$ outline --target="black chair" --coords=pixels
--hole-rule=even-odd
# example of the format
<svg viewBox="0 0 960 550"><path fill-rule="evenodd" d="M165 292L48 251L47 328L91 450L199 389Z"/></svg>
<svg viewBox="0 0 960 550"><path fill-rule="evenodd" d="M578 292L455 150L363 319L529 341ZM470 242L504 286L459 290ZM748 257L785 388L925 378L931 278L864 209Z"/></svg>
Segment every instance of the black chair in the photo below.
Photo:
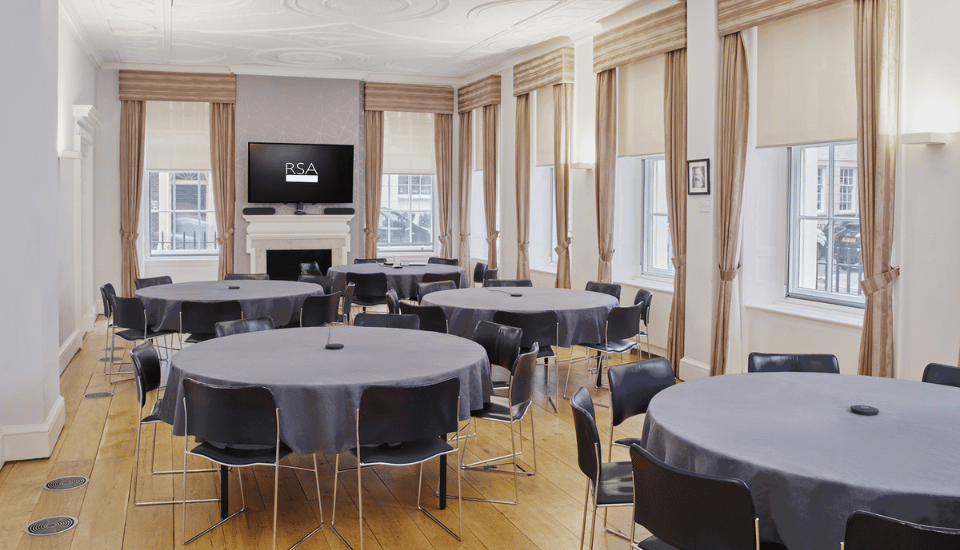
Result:
<svg viewBox="0 0 960 550"><path fill-rule="evenodd" d="M273 549L276 550L276 534L280 467L314 472L321 515L320 524L293 546L298 545L321 528L323 523L316 456L312 454L314 465L312 469L280 464L281 460L294 452L282 441L279 412L273 394L268 388L256 386L236 387L217 387L186 378L182 380L183 392L184 433L204 442L191 449L187 447L187 437L184 438L184 470L188 455L198 456L220 465L235 468L238 474L241 496L241 508L190 539L186 540L186 500L182 500L183 504L182 530L185 546L246 509L240 468L258 465L274 467L273 532ZM186 484L186 472L183 476L183 496L187 495Z"/></svg>
<svg viewBox="0 0 960 550"><path fill-rule="evenodd" d="M457 288L454 282L445 280L443 281L418 283L417 288L417 302L422 302L423 297L433 292L448 290L453 290Z"/></svg>
<svg viewBox="0 0 960 550"><path fill-rule="evenodd" d="M425 273L420 281L423 283L429 283L443 281L449 281L453 282L456 288L460 288L461 278L461 274L457 272L458 273Z"/></svg>
<svg viewBox="0 0 960 550"><path fill-rule="evenodd" d="M272 318L267 316L252 318L218 322L214 325L216 339L232 335L271 330L275 329L275 324Z"/></svg>
<svg viewBox="0 0 960 550"><path fill-rule="evenodd" d="M301 274L298 278L298 282L305 282L320 285L325 294L330 294L332 287L332 280L329 276L319 275L309 275Z"/></svg>
<svg viewBox="0 0 960 550"><path fill-rule="evenodd" d="M603 343L581 343L576 345L583 347L588 351L592 350L596 351L597 369L596 387L601 387L603 366L609 363L609 355L613 353L621 354L626 353L640 345L635 341L631 339L639 333L639 329L641 306L637 304L632 306L616 306L608 314L605 324ZM572 368L572 359L565 384L564 398L566 396L566 390ZM585 359L590 359L589 354Z"/></svg>
<svg viewBox="0 0 960 550"><path fill-rule="evenodd" d="M621 285L613 283L605 283L594 281L588 281L585 287L586 291L596 292L610 295L617 299L618 304L619 303L621 294Z"/></svg>
<svg viewBox="0 0 960 550"><path fill-rule="evenodd" d="M600 438L596 423L592 398L586 388L582 386L573 395L570 400L574 423L578 458L578 466L587 479L580 547L583 547L588 506L592 501L593 507L593 520L591 526L590 548L593 549L594 531L597 508L629 506L633 504L633 487L631 462L603 462L602 458ZM605 519L605 530L626 539L626 535L607 528Z"/></svg>
<svg viewBox="0 0 960 550"><path fill-rule="evenodd" d="M752 373L767 372L807 372L839 374L839 366L836 356L829 354L777 354L752 352L748 357L748 372Z"/></svg>
<svg viewBox="0 0 960 550"><path fill-rule="evenodd" d="M486 279L483 284L484 287L533 287L532 281L527 279Z"/></svg>
<svg viewBox="0 0 960 550"><path fill-rule="evenodd" d="M634 443L630 448L635 497L634 516L631 528L631 541L638 522L653 535L636 545L642 550L666 550L673 548L689 550L744 549L771 550L778 549L786 550L785 546L773 543L761 543L759 539L759 524L750 490L742 480L695 473L679 469L658 460L639 445Z"/></svg>
<svg viewBox="0 0 960 550"><path fill-rule="evenodd" d="M139 278L135 279L135 289L138 290L154 286L166 284L172 284L172 278L169 276L157 276L159 277L143 278Z"/></svg>
<svg viewBox="0 0 960 550"><path fill-rule="evenodd" d="M634 305L641 304L641 318L644 328L638 335L638 343L640 335L646 337L647 358L651 358L652 355L649 338L649 330L648 326L650 309L653 295L650 291L643 289L639 289L635 296Z"/></svg>
<svg viewBox="0 0 960 550"><path fill-rule="evenodd" d="M388 313L395 314L400 313L399 309L400 301L398 296L395 290L389 289L385 294L385 296L388 308Z"/></svg>
<svg viewBox="0 0 960 550"><path fill-rule="evenodd" d="M509 423L511 436L511 454L485 459L469 464L463 464L461 454L461 468L490 471L505 464L497 464L505 460L510 460L511 470L493 470L497 472L513 473L515 494L514 500L510 501L463 497L467 500L516 505L519 499L518 475L534 476L537 470L535 430L533 416L530 416L531 435L534 467L532 472L527 472L520 467L516 460L523 454L523 444L522 421L526 416L532 405L533 382L538 347L535 342L531 349L518 357L512 370L507 396L491 396L490 401L484 404L483 409L471 411L471 417L478 420L482 419L502 423ZM520 451L517 451L514 428L515 424L519 426ZM464 453L465 455L468 439L464 438Z"/></svg>
<svg viewBox="0 0 960 550"><path fill-rule="evenodd" d="M350 324L352 319L352 306L355 287L355 283L348 283L343 291L341 305L340 322L344 324Z"/></svg>
<svg viewBox="0 0 960 550"><path fill-rule="evenodd" d="M420 495L422 491L423 466L425 462L442 455L460 452L459 441L455 448L446 441L446 434L458 431L459 394L460 380L453 378L436 384L418 387L370 386L363 390L356 416L356 447L349 450L357 459L357 466L360 549L363 549L363 528L362 467L367 466L403 466L420 465L420 481L418 485L417 508L460 541L462 533L462 502L458 501L459 528L457 534L444 525L420 505ZM335 464L333 509L330 527L345 544L349 545L335 527L335 522L340 456L338 453ZM462 494L460 468L457 468L458 495Z"/></svg>
<svg viewBox="0 0 960 550"><path fill-rule="evenodd" d="M610 433L610 443L607 456L611 456L613 445L628 447L634 443L639 443L641 439L631 437L614 440L614 428L633 416L646 413L650 402L657 393L676 384L674 372L669 360L663 357L612 366L607 370L610 389L611 428Z"/></svg>
<svg viewBox="0 0 960 550"><path fill-rule="evenodd" d="M482 285L484 281L485 277L484 277L488 267L486 263L481 262L477 262L474 269L473 274L473 283Z"/></svg>
<svg viewBox="0 0 960 550"><path fill-rule="evenodd" d="M118 337L125 341L136 343L142 341L154 342L158 338L172 336L177 331L169 330L154 331L148 326L146 310L140 299L135 297L128 298L116 296L110 296L113 319L113 331L111 337L112 342ZM111 377L123 374L134 374L134 371L113 371L114 363L125 364L121 362L109 361L108 381L115 383Z"/></svg>
<svg viewBox="0 0 960 550"><path fill-rule="evenodd" d="M237 280L270 280L269 274L265 273L229 273L224 276L224 281Z"/></svg>
<svg viewBox="0 0 960 550"><path fill-rule="evenodd" d="M387 277L385 273L379 272L377 273L347 273L346 282L356 284L353 298L353 302L357 305L362 307L364 311L369 307L387 304L386 293L389 288Z"/></svg>
<svg viewBox="0 0 960 550"><path fill-rule="evenodd" d="M953 366L935 363L930 363L925 367L922 377L922 382L958 387L960 387L960 368Z"/></svg>
<svg viewBox="0 0 960 550"><path fill-rule="evenodd" d="M107 369L108 365L121 360L122 358L113 356L113 351L126 349L122 346L115 346L113 334L114 324L112 306L112 297L116 295L115 289L111 283L106 283L100 287L103 309L103 314L107 323L104 346L103 348L104 356L98 360L104 363L104 375L109 377Z"/></svg>
<svg viewBox="0 0 960 550"><path fill-rule="evenodd" d="M459 259L457 258L429 257L427 261L428 264L444 265L455 266L459 266Z"/></svg>
<svg viewBox="0 0 960 550"><path fill-rule="evenodd" d="M318 296L310 296L305 298L300 312L300 327L315 327L329 325L329 324L339 322L339 310L341 295L340 291L331 294Z"/></svg>
<svg viewBox="0 0 960 550"><path fill-rule="evenodd" d="M484 274L483 281L483 285L486 286L488 280L494 279L498 279L499 268L487 268Z"/></svg>
<svg viewBox="0 0 960 550"><path fill-rule="evenodd" d="M902 550L906 549L927 550L957 550L960 546L960 529L922 525L892 518L866 511L856 511L847 518L844 541L841 545L841 550Z"/></svg>
<svg viewBox="0 0 960 550"><path fill-rule="evenodd" d="M319 266L318 262L314 261L308 262L300 262L301 275L323 275L322 271Z"/></svg>
<svg viewBox="0 0 960 550"><path fill-rule="evenodd" d="M503 325L487 321L479 321L471 339L482 346L485 350L491 367L491 374L494 389L500 389L508 387L508 381L501 381L502 376L495 376L496 372L495 368L505 371L508 375L512 373L512 369L521 353L521 345L523 333L522 329L515 327Z"/></svg>
<svg viewBox="0 0 960 550"><path fill-rule="evenodd" d="M240 302L236 300L217 302L198 302L189 300L181 302L180 325L180 335L191 334L184 340L188 343L198 343L215 338L215 325L220 322L242 319L242 310Z"/></svg>
<svg viewBox="0 0 960 550"><path fill-rule="evenodd" d="M386 263L387 259L385 258L355 258L353 262L354 264L375 263Z"/></svg>
<svg viewBox="0 0 960 550"><path fill-rule="evenodd" d="M424 306L413 304L406 302L400 302L399 307L400 313L416 315L419 319L419 329L423 331L429 331L441 333L448 333L448 322L443 308L439 306Z"/></svg>
<svg viewBox="0 0 960 550"><path fill-rule="evenodd" d="M559 346L559 320L555 311L532 312L519 312L495 311L493 319L494 323L520 328L522 331L521 352L525 353L536 344L539 350L537 359L544 359L545 376L544 382L548 384L549 372L549 359L553 357L556 368L555 387L555 395L559 401L559 367L553 346ZM552 396L547 397L557 413L557 403Z"/></svg>
<svg viewBox="0 0 960 550"><path fill-rule="evenodd" d="M132 494L133 501L136 506L171 504L179 504L182 500L157 501L141 502L137 500L138 484L138 475L140 467L139 456L142 427L150 424L154 425L153 442L151 449L151 471L152 475L183 474L182 470L155 471L155 462L157 435L157 425L162 422L159 415L162 399L158 394L161 387L161 364L159 355L155 347L149 342L143 342L130 351L137 385L137 397L139 405L137 413L138 424L136 444ZM148 401L148 396L152 391L156 400L148 415L144 416L142 412ZM188 473L203 472L216 472L217 468L187 470ZM199 500L190 500L187 502L212 502L220 499L201 499Z"/></svg>
<svg viewBox="0 0 960 550"><path fill-rule="evenodd" d="M371 313L359 313L354 319L354 326L365 327L375 327L404 329L419 330L419 317L415 315L409 314Z"/></svg>

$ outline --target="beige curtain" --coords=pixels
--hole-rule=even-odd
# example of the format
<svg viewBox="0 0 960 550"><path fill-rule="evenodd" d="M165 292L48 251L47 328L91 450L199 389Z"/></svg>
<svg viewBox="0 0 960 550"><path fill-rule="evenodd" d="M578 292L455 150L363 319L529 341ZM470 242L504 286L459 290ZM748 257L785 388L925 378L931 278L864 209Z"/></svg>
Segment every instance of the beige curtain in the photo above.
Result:
<svg viewBox="0 0 960 550"><path fill-rule="evenodd" d="M214 202L218 232L218 242L220 246L218 269L218 279L223 279L226 274L234 272L235 226L235 201L236 197L235 172L235 147L234 138L235 134L234 103L210 103L210 144Z"/></svg>
<svg viewBox="0 0 960 550"><path fill-rule="evenodd" d="M893 282L899 277L899 269L890 266L894 224L894 200L898 127L900 27L899 0L856 0L855 67L857 85L858 161L858 193L864 275L861 285L866 299L858 371L860 375L894 377L893 332Z"/></svg>
<svg viewBox="0 0 960 550"><path fill-rule="evenodd" d="M687 137L687 59L686 48L666 53L664 77L664 118L667 212L675 270L673 299L670 313L668 331L667 356L677 373L684 354L686 253L686 222L687 202L686 179Z"/></svg>
<svg viewBox="0 0 960 550"><path fill-rule="evenodd" d="M569 247L571 243L569 227L570 166L572 134L573 104L573 83L562 83L553 86L554 112L554 179L557 235L557 247L558 261L555 287L560 288L570 288L571 282Z"/></svg>
<svg viewBox="0 0 960 550"><path fill-rule="evenodd" d="M383 160L383 111L365 111L365 230L365 256L371 258L377 257L378 229L379 215L381 204L382 172Z"/></svg>
<svg viewBox="0 0 960 550"><path fill-rule="evenodd" d="M517 257L517 279L530 279L529 256L530 220L530 152L531 137L530 120L530 94L526 93L516 97L516 195L518 256Z"/></svg>
<svg viewBox="0 0 960 550"><path fill-rule="evenodd" d="M121 216L120 223L121 245L121 295L129 297L134 295L135 287L135 279L139 278L139 271L136 244L138 237L138 229L144 162L145 122L146 114L144 101L132 100L122 100L121 105L120 130L120 158Z"/></svg>
<svg viewBox="0 0 960 550"><path fill-rule="evenodd" d="M595 174L599 252L598 282L612 282L612 260L614 252L613 242L617 132L616 126L617 116L617 80L616 69L610 69L597 73L596 140L596 167Z"/></svg>
<svg viewBox="0 0 960 550"><path fill-rule="evenodd" d="M438 202L439 210L438 214L439 240L441 247L440 253L442 257L448 258L452 257L452 234L451 213L452 179L453 141L452 114L434 114L436 152L436 164L438 188Z"/></svg>
<svg viewBox="0 0 960 550"><path fill-rule="evenodd" d="M460 265L469 272L471 259L470 246L470 191L473 163L472 155L473 151L472 140L473 129L472 124L472 111L467 111L459 115L458 187L459 225L459 255Z"/></svg>
<svg viewBox="0 0 960 550"><path fill-rule="evenodd" d="M492 269L497 267L497 241L500 234L496 227L497 199L497 138L499 105L485 105L482 110L483 118L483 135L484 139L483 156L483 177L484 205L488 248L487 265Z"/></svg>
<svg viewBox="0 0 960 550"><path fill-rule="evenodd" d="M749 115L749 95L746 51L741 34L737 32L723 37L722 42L718 131L717 186L717 208L719 215L719 282L711 362L711 375L723 374L726 368L729 334L730 311L733 287L739 267L737 263L743 184L744 179Z"/></svg>

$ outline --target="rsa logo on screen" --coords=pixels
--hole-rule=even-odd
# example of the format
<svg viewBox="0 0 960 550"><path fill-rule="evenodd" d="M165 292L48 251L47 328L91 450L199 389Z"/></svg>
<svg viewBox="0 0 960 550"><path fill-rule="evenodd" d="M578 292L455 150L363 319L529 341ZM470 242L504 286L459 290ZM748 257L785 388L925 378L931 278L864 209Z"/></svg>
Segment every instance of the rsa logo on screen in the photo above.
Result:
<svg viewBox="0 0 960 550"><path fill-rule="evenodd" d="M317 171L312 163L298 163L286 162L285 166L286 182L319 183L319 176Z"/></svg>

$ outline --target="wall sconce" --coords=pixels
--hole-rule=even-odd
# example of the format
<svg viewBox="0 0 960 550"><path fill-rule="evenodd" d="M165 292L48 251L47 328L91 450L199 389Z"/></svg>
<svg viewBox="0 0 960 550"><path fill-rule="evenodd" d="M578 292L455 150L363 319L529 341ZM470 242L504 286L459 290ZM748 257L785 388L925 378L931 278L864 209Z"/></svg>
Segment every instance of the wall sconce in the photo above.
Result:
<svg viewBox="0 0 960 550"><path fill-rule="evenodd" d="M944 145L948 139L948 135L944 133L928 132L921 132L919 133L905 133L900 136L900 140L901 144L910 145L916 144L929 145Z"/></svg>

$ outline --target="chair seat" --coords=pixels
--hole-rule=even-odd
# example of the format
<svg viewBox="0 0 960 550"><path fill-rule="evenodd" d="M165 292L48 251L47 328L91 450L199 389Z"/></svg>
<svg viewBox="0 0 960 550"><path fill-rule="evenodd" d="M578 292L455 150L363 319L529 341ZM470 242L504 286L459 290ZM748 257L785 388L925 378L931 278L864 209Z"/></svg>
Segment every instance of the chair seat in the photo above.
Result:
<svg viewBox="0 0 960 550"><path fill-rule="evenodd" d="M510 422L511 416L508 397L493 395L489 403L485 403L483 409L479 409L471 412L471 416L499 422ZM531 403L529 401L517 407L512 419L513 421L517 421L523 418Z"/></svg>
<svg viewBox="0 0 960 550"><path fill-rule="evenodd" d="M387 305L387 300L383 297L370 297L360 296L354 295L353 300L353 305L358 306L364 307L368 307L380 305Z"/></svg>
<svg viewBox="0 0 960 550"><path fill-rule="evenodd" d="M600 351L605 351L611 353L625 353L638 346L638 343L632 340L617 340L606 343L606 345L602 343L581 344L583 347Z"/></svg>
<svg viewBox="0 0 960 550"><path fill-rule="evenodd" d="M609 462L601 464L599 488L597 495L597 506L609 505L633 504L634 492L632 466L631 461L624 462Z"/></svg>
<svg viewBox="0 0 960 550"><path fill-rule="evenodd" d="M430 438L409 442L392 446L388 444L368 447L362 447L361 463L365 465L385 464L395 466L417 464L431 459L435 457L455 451L456 449L448 444L445 440L438 437ZM357 448L352 448L349 452L357 457Z"/></svg>
<svg viewBox="0 0 960 550"><path fill-rule="evenodd" d="M160 408L162 404L162 398L158 398L156 402L152 409L151 413L140 421L141 424L161 422L160 413Z"/></svg>
<svg viewBox="0 0 960 550"><path fill-rule="evenodd" d="M629 438L624 438L616 440L614 444L618 446L629 447L633 444L637 444L642 446L641 438L637 438L627 437Z"/></svg>
<svg viewBox="0 0 960 550"><path fill-rule="evenodd" d="M551 346L544 346L539 349L537 356L537 359L552 357L556 357L556 354ZM521 354L530 352L530 347L521 347Z"/></svg>
<svg viewBox="0 0 960 550"><path fill-rule="evenodd" d="M133 342L143 340L151 340L160 337L176 333L176 331L167 330L159 331L153 331L148 329L144 335L144 331L137 329L126 329L115 333L116 336L122 338L123 340Z"/></svg>
<svg viewBox="0 0 960 550"><path fill-rule="evenodd" d="M642 550L677 550L676 547L670 545L652 536L640 542L636 546ZM760 550L787 550L787 547L780 544L768 542L760 542Z"/></svg>
<svg viewBox="0 0 960 550"><path fill-rule="evenodd" d="M199 333L194 333L184 340L188 343L199 343L214 339L216 336L215 334Z"/></svg>
<svg viewBox="0 0 960 550"><path fill-rule="evenodd" d="M211 442L207 441L188 451L192 454L204 457L220 464L235 466L248 466L257 464L264 465L274 465L276 458L276 448L268 448L242 449L231 447L219 448ZM294 452L287 445L281 442L279 456L281 460Z"/></svg>

